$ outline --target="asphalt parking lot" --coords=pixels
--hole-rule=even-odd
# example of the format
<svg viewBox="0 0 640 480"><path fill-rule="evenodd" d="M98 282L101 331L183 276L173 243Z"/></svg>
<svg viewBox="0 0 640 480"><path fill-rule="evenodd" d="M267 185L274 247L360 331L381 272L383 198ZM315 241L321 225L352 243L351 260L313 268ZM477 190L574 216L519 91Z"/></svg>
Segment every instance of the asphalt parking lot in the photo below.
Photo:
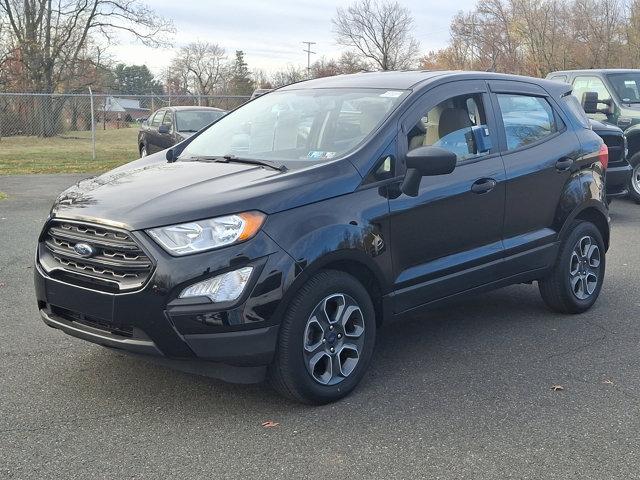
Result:
<svg viewBox="0 0 640 480"><path fill-rule="evenodd" d="M288 403L262 385L240 386L182 373L77 340L45 326L39 319L32 288L32 263L37 234L56 194L81 177L73 175L0 177L0 190L8 195L0 206L0 478L352 478L587 479L640 478L640 207L625 199L612 204L613 233L605 286L597 305L581 316L562 316L548 312L533 285L512 286L424 316L382 328L372 368L356 391L347 399L329 406L311 408ZM260 426L266 420L280 424L272 429Z"/></svg>

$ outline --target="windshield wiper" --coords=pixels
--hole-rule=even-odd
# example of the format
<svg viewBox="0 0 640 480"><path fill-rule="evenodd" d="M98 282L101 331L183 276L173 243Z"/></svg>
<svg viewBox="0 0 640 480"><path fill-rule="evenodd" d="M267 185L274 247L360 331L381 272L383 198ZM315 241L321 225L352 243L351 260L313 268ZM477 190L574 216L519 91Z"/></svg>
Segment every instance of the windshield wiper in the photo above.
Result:
<svg viewBox="0 0 640 480"><path fill-rule="evenodd" d="M242 158L229 154L221 156L197 156L184 158L185 160L194 161L210 161L220 163L228 163L230 162L261 166L265 166L281 172L285 172L289 169L283 164L278 165L267 161L254 159Z"/></svg>
<svg viewBox="0 0 640 480"><path fill-rule="evenodd" d="M195 133L199 131L200 130L190 129L186 129L182 130L179 130L179 132L188 133Z"/></svg>

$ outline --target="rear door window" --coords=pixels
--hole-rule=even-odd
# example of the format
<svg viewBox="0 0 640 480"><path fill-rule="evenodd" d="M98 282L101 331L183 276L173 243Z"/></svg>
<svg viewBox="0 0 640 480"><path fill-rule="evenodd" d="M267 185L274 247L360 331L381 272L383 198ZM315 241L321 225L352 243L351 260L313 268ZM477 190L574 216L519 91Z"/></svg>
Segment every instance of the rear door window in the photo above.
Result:
<svg viewBox="0 0 640 480"><path fill-rule="evenodd" d="M498 94L497 96L506 137L507 149L514 150L542 140L552 135L558 131L558 127L552 107L545 98L518 94Z"/></svg>

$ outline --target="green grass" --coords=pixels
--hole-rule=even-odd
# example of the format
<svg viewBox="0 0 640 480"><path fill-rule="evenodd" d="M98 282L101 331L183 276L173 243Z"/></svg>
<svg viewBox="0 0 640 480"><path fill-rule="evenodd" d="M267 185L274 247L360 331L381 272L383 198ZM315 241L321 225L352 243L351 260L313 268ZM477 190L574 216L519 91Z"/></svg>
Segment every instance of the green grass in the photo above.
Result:
<svg viewBox="0 0 640 480"><path fill-rule="evenodd" d="M63 136L47 138L20 136L0 138L0 175L44 173L96 173L103 172L138 158L137 143L138 128L103 130L96 130L96 160L92 160L91 132L69 132Z"/></svg>
<svg viewBox="0 0 640 480"><path fill-rule="evenodd" d="M7 194L4 194L6 193L0 191L0 200L4 200L8 198Z"/></svg>

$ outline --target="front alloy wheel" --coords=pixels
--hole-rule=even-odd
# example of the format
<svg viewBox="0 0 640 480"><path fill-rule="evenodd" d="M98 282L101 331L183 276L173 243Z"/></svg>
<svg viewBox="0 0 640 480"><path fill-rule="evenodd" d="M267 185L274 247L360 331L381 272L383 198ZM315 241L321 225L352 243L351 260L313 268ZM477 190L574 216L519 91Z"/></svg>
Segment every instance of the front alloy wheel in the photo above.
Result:
<svg viewBox="0 0 640 480"><path fill-rule="evenodd" d="M323 404L338 400L351 392L363 377L372 357L376 334L375 310L369 293L360 281L346 272L333 270L323 270L314 274L295 294L288 304L281 322L276 354L269 368L269 378L274 388L284 396L303 403L312 404Z"/></svg>
<svg viewBox="0 0 640 480"><path fill-rule="evenodd" d="M359 361L364 342L365 326L362 311L357 303L351 296L341 293L337 293L326 297L316 306L307 322L303 342L303 353L307 370L314 380L323 385L334 385L341 382L353 372Z"/></svg>

